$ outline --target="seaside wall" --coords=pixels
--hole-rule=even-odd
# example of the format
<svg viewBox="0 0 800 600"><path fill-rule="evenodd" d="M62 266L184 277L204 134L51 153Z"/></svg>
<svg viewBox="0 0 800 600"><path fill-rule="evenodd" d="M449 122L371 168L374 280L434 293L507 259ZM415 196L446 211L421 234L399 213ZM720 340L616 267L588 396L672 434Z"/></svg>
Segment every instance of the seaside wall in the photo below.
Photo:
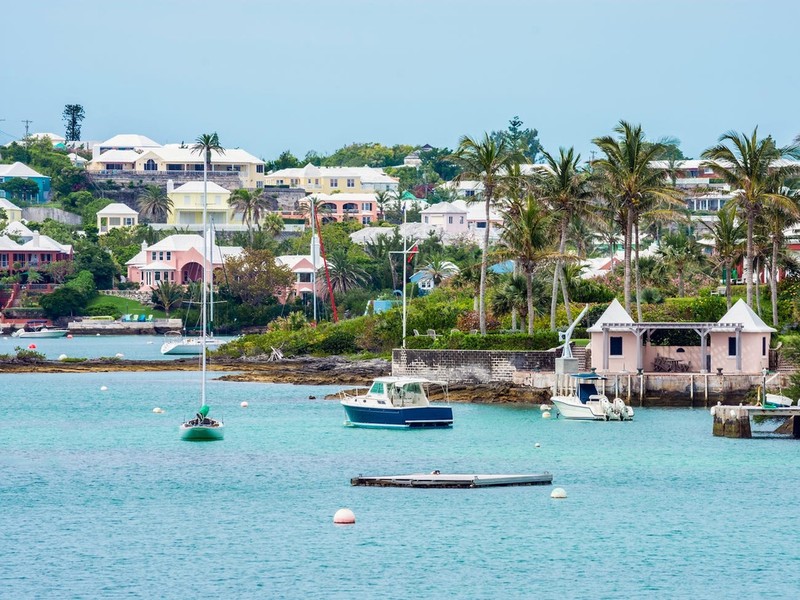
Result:
<svg viewBox="0 0 800 600"><path fill-rule="evenodd" d="M420 350L394 349L392 360L392 373L396 376L408 376L423 377L455 383L486 383L515 382L521 373L528 374L542 372L554 372L556 354L554 352L544 351L460 350Z"/></svg>

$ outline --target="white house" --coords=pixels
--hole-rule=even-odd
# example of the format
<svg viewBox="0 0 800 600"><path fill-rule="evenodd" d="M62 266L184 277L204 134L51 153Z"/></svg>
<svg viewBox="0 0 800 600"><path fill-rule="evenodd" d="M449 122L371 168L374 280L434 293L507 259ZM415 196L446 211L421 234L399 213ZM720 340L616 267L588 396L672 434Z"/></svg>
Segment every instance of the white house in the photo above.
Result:
<svg viewBox="0 0 800 600"><path fill-rule="evenodd" d="M108 233L112 229L123 227L130 227L138 225L138 212L122 203L112 203L97 212L97 226L100 234Z"/></svg>

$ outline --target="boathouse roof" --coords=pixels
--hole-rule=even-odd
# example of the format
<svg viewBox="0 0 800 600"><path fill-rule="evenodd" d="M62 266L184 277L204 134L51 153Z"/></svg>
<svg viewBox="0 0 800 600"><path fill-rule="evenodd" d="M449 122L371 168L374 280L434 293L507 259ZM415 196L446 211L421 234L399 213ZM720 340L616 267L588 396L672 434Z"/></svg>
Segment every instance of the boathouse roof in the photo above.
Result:
<svg viewBox="0 0 800 600"><path fill-rule="evenodd" d="M602 332L602 326L609 323L618 324L635 324L632 318L627 312L617 299L615 298L596 322L586 331L590 333L597 332Z"/></svg>
<svg viewBox="0 0 800 600"><path fill-rule="evenodd" d="M720 319L719 323L740 323L744 326L741 331L746 333L750 332L761 333L773 333L777 330L769 326L761 319L743 299L739 299L724 316Z"/></svg>

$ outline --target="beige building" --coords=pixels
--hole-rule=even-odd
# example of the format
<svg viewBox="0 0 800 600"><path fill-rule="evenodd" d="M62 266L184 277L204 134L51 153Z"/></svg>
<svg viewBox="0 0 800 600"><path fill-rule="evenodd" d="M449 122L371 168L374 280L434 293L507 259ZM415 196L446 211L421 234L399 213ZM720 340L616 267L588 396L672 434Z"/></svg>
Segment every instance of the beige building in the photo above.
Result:
<svg viewBox="0 0 800 600"><path fill-rule="evenodd" d="M204 155L192 149L192 143L160 145L146 137L133 134L123 134L104 141L93 148L93 159L86 164L86 170L101 177L111 178L139 176L144 180L152 180L154 176L169 177L178 180L203 180ZM223 182L230 189L240 188L259 189L265 186L265 168L262 160L240 148L229 148L221 152L212 151L210 179L218 183Z"/></svg>
<svg viewBox="0 0 800 600"><path fill-rule="evenodd" d="M132 227L138 225L138 212L124 204L120 203L113 203L98 211L97 216L97 226L100 234L108 233L112 229L123 227Z"/></svg>
<svg viewBox="0 0 800 600"><path fill-rule="evenodd" d="M6 216L5 220L8 222L21 221L22 219L22 209L17 206L8 200L4 198L0 197L0 209L4 210Z"/></svg>
<svg viewBox="0 0 800 600"><path fill-rule="evenodd" d="M202 181L189 182L171 190L168 188L167 194L173 205L172 209L167 218L167 224L179 226L192 225L202 225L204 186ZM207 222L222 226L236 222L241 223L241 217L234 212L229 203L231 192L216 183L207 182Z"/></svg>

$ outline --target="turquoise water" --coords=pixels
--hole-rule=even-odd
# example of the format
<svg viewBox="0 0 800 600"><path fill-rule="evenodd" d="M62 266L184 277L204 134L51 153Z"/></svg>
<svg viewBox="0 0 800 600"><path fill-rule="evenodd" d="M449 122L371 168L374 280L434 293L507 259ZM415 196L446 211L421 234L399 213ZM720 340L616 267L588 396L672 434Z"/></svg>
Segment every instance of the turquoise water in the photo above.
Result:
<svg viewBox="0 0 800 600"><path fill-rule="evenodd" d="M401 431L345 428L342 407L321 397L337 388L209 382L213 415L226 417L226 441L207 445L179 442L176 427L195 405L197 384L184 373L100 373L68 375L0 375L4 418L0 427L0 596L11 598L194 598L641 598L797 597L800 584L795 518L800 490L800 442L783 439L726 440L712 437L708 411L640 409L632 423L585 423L541 419L538 409L456 404L453 430ZM350 487L348 479L359 474L396 474L435 470L450 472L552 472L569 497L565 500L549 499L550 487L523 487L474 490L417 490ZM356 526L333 526L332 515L340 507L350 507L358 517ZM152 414L155 405L167 414Z"/></svg>
<svg viewBox="0 0 800 600"><path fill-rule="evenodd" d="M39 339L29 338L16 338L8 336L0 337L0 354L13 354L15 347L27 348L31 344L35 344L37 351L46 355L47 359L56 360L63 354L73 358L89 358L112 357L121 352L127 360L172 360L188 357L161 355L160 348L164 341L164 336L129 335L131 336L76 336L72 338L43 338ZM229 341L233 337L217 336L222 340Z"/></svg>

